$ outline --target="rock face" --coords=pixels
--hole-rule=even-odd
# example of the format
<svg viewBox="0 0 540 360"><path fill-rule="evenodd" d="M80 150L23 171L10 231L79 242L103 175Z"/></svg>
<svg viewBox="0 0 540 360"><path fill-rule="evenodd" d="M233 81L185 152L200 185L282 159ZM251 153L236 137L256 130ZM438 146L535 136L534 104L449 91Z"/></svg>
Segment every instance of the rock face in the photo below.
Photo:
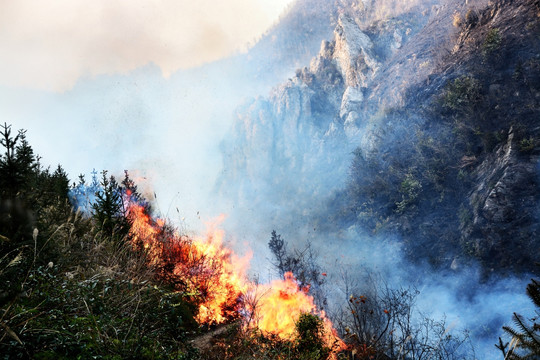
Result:
<svg viewBox="0 0 540 360"><path fill-rule="evenodd" d="M511 128L506 143L502 145L482 162L475 171L475 187L469 197L469 204L472 210L472 223L463 229L462 236L476 256L482 258L490 258L490 264L500 264L506 267L520 267L533 262L538 254L533 250L538 248L539 219L538 214L540 200L538 195L539 184L538 169L539 159L538 155L524 156L520 151L515 132ZM517 259L506 252L515 251L523 255Z"/></svg>
<svg viewBox="0 0 540 360"><path fill-rule="evenodd" d="M333 58L345 81L345 86L353 88L367 87L367 82L370 74L376 71L379 66L379 62L375 59L374 46L369 36L362 31L354 19L347 15L340 15L338 23L335 32L335 45L333 54Z"/></svg>
<svg viewBox="0 0 540 360"><path fill-rule="evenodd" d="M230 134L223 143L224 172L216 188L219 195L230 199L237 205L248 204L264 218L289 217L292 223L321 223L321 216L333 232L355 225L368 230L398 233L410 254L455 269L463 258L477 257L488 268L500 264L507 268L530 268L537 250L539 182L538 175L540 120L540 47L534 35L540 28L538 18L539 4L528 1L496 1L483 8L455 0L425 2L400 9L401 3L390 0L362 1L339 0L334 15L337 20L332 40L322 40L319 53L293 77L274 89L268 97L248 100L238 108ZM455 19L460 16L464 19L460 26Z"/></svg>
<svg viewBox="0 0 540 360"><path fill-rule="evenodd" d="M270 82L274 85L278 83L275 79L287 76L297 67L302 66L309 61L317 51L321 40L331 36L335 23L334 15L337 10L337 6L333 1L321 0L305 0L294 2L289 9L281 18L278 24L273 27L252 47L241 65L245 69L253 69L252 75L259 82ZM288 69L284 72L280 69Z"/></svg>
<svg viewBox="0 0 540 360"><path fill-rule="evenodd" d="M248 193L256 188L261 199L265 199L268 193L282 194L284 199L291 199L288 195L295 194L295 201L307 206L315 196L326 196L345 184L352 150L357 146L360 129L360 110L364 105L364 92L380 66L379 57L375 48L392 48L395 53L405 39L394 34L412 29L407 22L394 23L390 26L385 22L387 37L377 33L373 33L382 43L390 40L391 44L375 44L367 33L361 29L362 23L350 7L339 15L332 42L323 39L319 53L308 66L298 70L295 77L274 89L268 98L249 99L237 110L230 136L224 142L222 148L224 156L224 173L218 184L218 191L242 198L254 198Z"/></svg>

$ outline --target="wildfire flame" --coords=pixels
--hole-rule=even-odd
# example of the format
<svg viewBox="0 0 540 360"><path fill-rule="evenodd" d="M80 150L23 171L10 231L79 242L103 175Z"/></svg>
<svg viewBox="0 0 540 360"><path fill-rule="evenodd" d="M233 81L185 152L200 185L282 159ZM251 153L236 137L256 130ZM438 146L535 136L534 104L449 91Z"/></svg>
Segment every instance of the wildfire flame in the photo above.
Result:
<svg viewBox="0 0 540 360"><path fill-rule="evenodd" d="M303 312L317 314L323 321L328 346L343 348L344 344L339 338L332 324L323 311L318 311L312 298L305 289L300 289L292 273L285 273L285 280L275 280L268 284L256 286L248 281L246 275L251 254L239 257L223 243L224 232L216 228L223 218L209 225L209 229L205 237L190 238L178 234L166 226L164 220L151 218L144 206L129 200L129 193L125 205L131 225L130 238L134 247L144 250L148 257L148 262L156 267L161 276L171 281L178 289L199 299L197 321L201 324L217 324L239 318L249 310L242 301L251 289L257 288L262 294L258 300L256 309L251 309L251 314L255 320L246 326L255 326L265 332L273 333L284 339L292 338L295 330L295 323Z"/></svg>
<svg viewBox="0 0 540 360"><path fill-rule="evenodd" d="M209 282L206 287L207 291L207 301L199 306L198 321L201 323L221 323L237 314L224 311L224 305L226 307L232 300L236 301L247 289L246 274L252 254L250 253L243 257L239 257L231 250L225 247L223 243L224 231L214 228L224 219L222 218L210 225L207 236L202 238L196 237L192 244L197 255L208 260L212 264L214 269L219 269L219 271ZM238 310L235 306L232 311Z"/></svg>
<svg viewBox="0 0 540 360"><path fill-rule="evenodd" d="M284 280L274 280L270 284L261 286L263 290L263 294L258 302L255 316L256 320L256 325L260 330L273 333L285 339L292 337L295 330L295 323L302 313L309 313L316 314L322 319L325 336L325 341L328 347L342 349L346 346L339 337L331 322L326 316L325 311L317 309L312 296L308 294L308 289L299 287L293 273L287 271L284 275Z"/></svg>
<svg viewBox="0 0 540 360"><path fill-rule="evenodd" d="M169 280L185 293L197 296L201 300L197 317L198 322L202 324L217 324L239 317L240 298L247 288L247 284L244 280L245 274L251 255L249 254L242 258L237 256L234 252L223 245L223 231L215 229L215 224L210 225L210 229L205 237L197 237L192 239L175 233L172 229L168 229L163 220L159 219L155 220L147 214L144 207L136 203L128 202L127 207L128 217L132 224L130 236L133 245L144 250L150 264L156 266L158 273Z"/></svg>

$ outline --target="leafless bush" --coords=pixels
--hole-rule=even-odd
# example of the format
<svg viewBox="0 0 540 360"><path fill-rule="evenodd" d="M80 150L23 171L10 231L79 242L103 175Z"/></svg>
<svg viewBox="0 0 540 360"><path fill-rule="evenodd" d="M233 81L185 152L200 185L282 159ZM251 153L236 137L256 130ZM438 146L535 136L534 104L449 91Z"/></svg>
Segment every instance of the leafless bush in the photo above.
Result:
<svg viewBox="0 0 540 360"><path fill-rule="evenodd" d="M309 240L302 250L295 249L291 250L287 248L287 243L276 231L272 231L271 238L268 244L269 248L274 256L274 260L272 264L279 276L283 278L286 272L292 272L302 288L309 288L309 293L313 296L315 303L319 309L325 309L328 303L324 287L325 282L324 278L326 275L322 270L318 262L318 255Z"/></svg>
<svg viewBox="0 0 540 360"><path fill-rule="evenodd" d="M458 360L474 359L474 350L467 332L455 332L446 323L445 319L434 320L416 310L416 299L421 293L413 287L392 288L379 277L368 271L362 276L354 277L347 273L342 276L342 289L347 298L347 305L335 318L337 327L344 335L345 340L352 345L356 359L400 359L423 360L433 359L446 360Z"/></svg>

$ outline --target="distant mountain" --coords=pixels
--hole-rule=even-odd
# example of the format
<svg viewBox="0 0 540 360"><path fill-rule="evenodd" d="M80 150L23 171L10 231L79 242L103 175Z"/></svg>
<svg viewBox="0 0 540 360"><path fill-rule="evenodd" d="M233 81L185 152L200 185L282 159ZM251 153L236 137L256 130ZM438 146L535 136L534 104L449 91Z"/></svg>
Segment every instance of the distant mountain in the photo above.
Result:
<svg viewBox="0 0 540 360"><path fill-rule="evenodd" d="M338 6L336 2L325 0L298 0L293 2L275 25L261 37L248 52L245 59L247 68L252 70L252 77L264 82L270 80L275 84L277 79L285 80L285 76L292 76L292 71L308 62L318 52L322 39L330 39L337 19Z"/></svg>
<svg viewBox="0 0 540 360"><path fill-rule="evenodd" d="M336 19L338 8L334 1L320 0L297 0L291 4L277 22L259 39L254 39L254 44L244 53L238 53L222 60L206 64L197 68L178 73L180 77L184 76L202 78L208 77L219 83L232 83L241 85L235 91L242 96L257 94L266 94L271 86L283 81L294 74L294 70L311 59L318 52L321 40L331 38ZM213 76L219 74L219 79Z"/></svg>

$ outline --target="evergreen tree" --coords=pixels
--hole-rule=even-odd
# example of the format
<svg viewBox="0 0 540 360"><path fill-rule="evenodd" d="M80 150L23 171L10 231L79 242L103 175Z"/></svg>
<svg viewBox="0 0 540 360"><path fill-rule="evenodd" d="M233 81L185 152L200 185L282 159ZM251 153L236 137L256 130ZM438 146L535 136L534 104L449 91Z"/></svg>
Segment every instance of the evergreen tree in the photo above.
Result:
<svg viewBox="0 0 540 360"><path fill-rule="evenodd" d="M286 244L282 238L281 235L277 234L275 230L272 229L271 238L268 244L269 248L274 256L275 260L273 265L277 270L279 274L283 279L285 272L290 271L286 265L287 259L287 255Z"/></svg>
<svg viewBox="0 0 540 360"><path fill-rule="evenodd" d="M503 328L512 338L511 342L504 345L500 338L497 346L503 353L506 359L514 360L525 359L540 359L540 282L532 278L530 285L529 283L527 287L527 294L537 308L536 312L536 316L531 319L529 324L521 315L514 313L513 318L516 328L505 326Z"/></svg>
<svg viewBox="0 0 540 360"><path fill-rule="evenodd" d="M25 152L22 152L20 160L18 157L17 150L19 140L24 139L24 131L20 130L14 138L11 133L11 126L4 123L0 129L0 143L6 151L0 155L0 185L2 198L15 198L21 189L24 179L24 175L29 169L33 154L28 146L18 147ZM26 141L25 143L21 145L27 145ZM30 160L30 164L26 163Z"/></svg>
<svg viewBox="0 0 540 360"><path fill-rule="evenodd" d="M66 202L68 181L66 172L59 166L51 176L48 169L43 170L40 165L39 160L26 138L26 130L19 130L16 136L12 135L11 126L4 123L0 128L0 144L2 148L0 155L0 283L2 284L0 292L0 304L11 301L21 293L21 283L26 277L33 266L41 265L55 259L57 253L54 248L53 241L49 241L51 236L65 220L69 216L70 208Z"/></svg>
<svg viewBox="0 0 540 360"><path fill-rule="evenodd" d="M79 183L74 183L68 193L69 195L69 199L73 206L75 210L79 210L89 215L92 211L92 207L96 200L96 195L101 189L100 183L97 177L97 172L94 168L91 174L92 174L91 183L87 185L85 177L82 173L79 176Z"/></svg>
<svg viewBox="0 0 540 360"><path fill-rule="evenodd" d="M53 224L61 224L69 215L72 209L68 201L69 183L68 175L59 164L56 169L52 174L48 169L37 171L35 176L36 180L29 188L29 193L26 198L33 206L37 219L37 227L43 231L48 228Z"/></svg>
<svg viewBox="0 0 540 360"><path fill-rule="evenodd" d="M69 190L69 179L65 170L59 164L54 172L51 177L50 185L50 189L51 193L57 196L65 197Z"/></svg>
<svg viewBox="0 0 540 360"><path fill-rule="evenodd" d="M106 235L110 236L117 235L122 236L126 235L129 229L129 225L126 218L125 209L124 210L121 188L113 176L108 177L106 170L102 171L101 188L96 194L96 202L92 205L93 211L93 215L96 220L101 231Z"/></svg>
<svg viewBox="0 0 540 360"><path fill-rule="evenodd" d="M141 193L139 192L138 187L135 182L129 175L128 171L124 169L124 178L121 183L122 195L130 202L135 203L143 207L146 213L151 213L151 207L149 203Z"/></svg>
<svg viewBox="0 0 540 360"><path fill-rule="evenodd" d="M26 138L26 131L20 130L18 135L19 141L15 148L15 159L17 176L19 177L20 183L23 186L30 187L33 179L34 181L36 176L34 176L39 169L39 165L38 158L34 154L34 152L32 148L29 144Z"/></svg>
<svg viewBox="0 0 540 360"><path fill-rule="evenodd" d="M3 153L0 154L0 234L4 240L0 243L0 247L3 252L18 246L22 243L29 243L32 239L32 228L34 224L34 213L26 200L25 196L28 192L29 185L35 166L35 159L33 151L27 142L25 136L25 131L20 130L16 136L12 136L11 126L4 123L0 128L0 144L3 148Z"/></svg>

